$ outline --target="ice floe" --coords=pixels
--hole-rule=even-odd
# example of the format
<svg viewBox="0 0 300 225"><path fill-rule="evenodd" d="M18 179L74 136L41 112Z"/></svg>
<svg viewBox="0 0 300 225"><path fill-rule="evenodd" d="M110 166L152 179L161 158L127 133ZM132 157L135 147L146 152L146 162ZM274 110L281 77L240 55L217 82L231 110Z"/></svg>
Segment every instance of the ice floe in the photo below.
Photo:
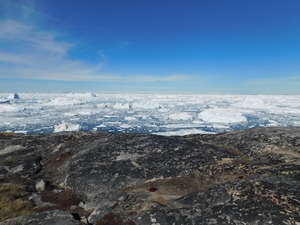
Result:
<svg viewBox="0 0 300 225"><path fill-rule="evenodd" d="M0 104L0 113L4 113L15 112L19 111L18 107L14 106L16 105L4 104Z"/></svg>
<svg viewBox="0 0 300 225"><path fill-rule="evenodd" d="M194 117L192 115L186 112L181 112L179 113L175 113L168 116L167 118L173 120L190 120Z"/></svg>

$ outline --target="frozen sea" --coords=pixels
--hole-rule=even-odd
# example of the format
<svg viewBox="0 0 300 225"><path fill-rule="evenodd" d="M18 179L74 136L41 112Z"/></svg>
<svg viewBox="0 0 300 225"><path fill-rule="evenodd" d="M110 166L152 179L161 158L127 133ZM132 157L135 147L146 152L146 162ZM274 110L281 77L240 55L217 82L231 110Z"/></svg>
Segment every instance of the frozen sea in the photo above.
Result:
<svg viewBox="0 0 300 225"><path fill-rule="evenodd" d="M258 127L287 126L300 126L300 95L212 95L177 93L69 93L16 93L0 93L0 131L20 133L49 133L65 131L102 131L152 133L163 135L181 135L201 133L216 133L234 130Z"/></svg>

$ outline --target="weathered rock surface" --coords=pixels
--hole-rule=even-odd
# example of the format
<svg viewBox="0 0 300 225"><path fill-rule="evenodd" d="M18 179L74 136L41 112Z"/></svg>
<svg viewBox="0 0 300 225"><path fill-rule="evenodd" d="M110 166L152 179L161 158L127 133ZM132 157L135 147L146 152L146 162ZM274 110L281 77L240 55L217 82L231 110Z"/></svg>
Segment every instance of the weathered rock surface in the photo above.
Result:
<svg viewBox="0 0 300 225"><path fill-rule="evenodd" d="M134 225L201 224L300 224L300 128L265 128L237 131L214 135L192 135L181 137L167 137L145 134L126 133L76 132L67 132L48 135L18 135L0 134L0 141L0 216L0 224L118 224ZM14 206L19 204L27 210L17 210L9 216L10 209L3 209L12 202Z"/></svg>

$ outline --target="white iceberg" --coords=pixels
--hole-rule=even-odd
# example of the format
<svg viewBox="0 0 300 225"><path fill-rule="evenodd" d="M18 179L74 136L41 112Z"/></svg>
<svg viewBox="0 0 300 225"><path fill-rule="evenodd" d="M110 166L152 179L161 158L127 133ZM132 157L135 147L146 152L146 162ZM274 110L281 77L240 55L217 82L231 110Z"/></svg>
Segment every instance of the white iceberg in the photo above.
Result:
<svg viewBox="0 0 300 225"><path fill-rule="evenodd" d="M68 122L62 121L62 123L54 126L54 133L65 131L79 131L80 129L80 125L78 124L73 124Z"/></svg>
<svg viewBox="0 0 300 225"><path fill-rule="evenodd" d="M93 98L97 96L95 94L90 92L91 93L69 93L65 96L69 97L84 98Z"/></svg>
<svg viewBox="0 0 300 225"><path fill-rule="evenodd" d="M240 104L241 105L236 105L242 108L257 109L264 109L268 107L268 105L266 105L261 97L261 96L257 95L259 96L246 96Z"/></svg>
<svg viewBox="0 0 300 225"><path fill-rule="evenodd" d="M19 95L16 93L12 93L14 94L10 94L7 98L8 99L19 99Z"/></svg>
<svg viewBox="0 0 300 225"><path fill-rule="evenodd" d="M206 122L213 123L238 123L247 122L247 118L244 116L243 116L241 112L234 108L221 108L215 107L217 108L208 109L201 112L198 117L204 121Z"/></svg>

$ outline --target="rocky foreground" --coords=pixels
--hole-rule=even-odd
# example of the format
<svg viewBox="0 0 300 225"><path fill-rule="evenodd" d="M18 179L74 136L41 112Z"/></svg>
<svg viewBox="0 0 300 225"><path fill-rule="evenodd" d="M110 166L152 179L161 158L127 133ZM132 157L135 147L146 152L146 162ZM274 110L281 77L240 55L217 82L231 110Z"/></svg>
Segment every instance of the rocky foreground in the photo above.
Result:
<svg viewBox="0 0 300 225"><path fill-rule="evenodd" d="M167 137L133 133L69 132L46 135L17 135L6 133L0 133L0 220L0 224L21 225L32 224L67 225L79 224L114 225L231 224L300 224L300 127L292 128L265 128L237 131L214 135L192 135L181 137Z"/></svg>

